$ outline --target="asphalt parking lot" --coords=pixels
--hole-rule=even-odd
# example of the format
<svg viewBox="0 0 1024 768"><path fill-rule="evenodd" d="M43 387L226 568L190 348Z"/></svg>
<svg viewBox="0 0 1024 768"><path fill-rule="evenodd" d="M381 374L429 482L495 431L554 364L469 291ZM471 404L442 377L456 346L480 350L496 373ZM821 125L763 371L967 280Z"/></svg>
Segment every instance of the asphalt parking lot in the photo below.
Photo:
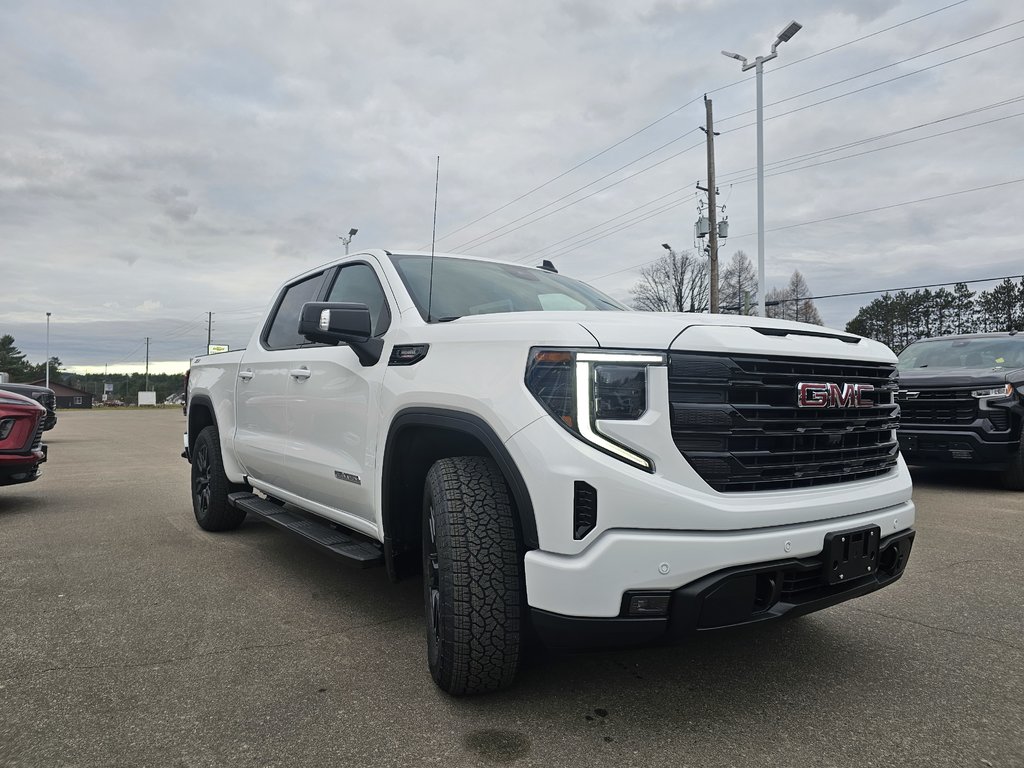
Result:
<svg viewBox="0 0 1024 768"><path fill-rule="evenodd" d="M0 488L0 766L320 766L525 765L542 766L1024 766L1024 511L1024 495L1001 490L990 477L917 472L918 537L905 578L888 589L817 614L768 626L703 635L684 646L574 655L537 654L512 690L484 697L453 700L436 689L425 667L420 581L390 584L381 570L354 571L264 523L249 521L233 534L206 534L194 524L188 494L188 465L179 457L184 420L179 410L64 412L47 437L51 457L42 479L27 486Z"/></svg>

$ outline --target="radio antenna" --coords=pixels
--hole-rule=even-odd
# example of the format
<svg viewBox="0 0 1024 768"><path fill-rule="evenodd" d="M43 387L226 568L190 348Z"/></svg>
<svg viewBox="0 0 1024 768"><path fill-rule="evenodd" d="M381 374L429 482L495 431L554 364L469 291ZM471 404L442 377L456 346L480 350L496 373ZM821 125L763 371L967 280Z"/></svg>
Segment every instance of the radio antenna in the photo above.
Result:
<svg viewBox="0 0 1024 768"><path fill-rule="evenodd" d="M428 325L431 321L432 289L436 232L437 203L438 199L439 173L439 166L440 156L437 156L436 164L435 183L435 191L433 217L430 266L428 286L428 296L427 319Z"/></svg>

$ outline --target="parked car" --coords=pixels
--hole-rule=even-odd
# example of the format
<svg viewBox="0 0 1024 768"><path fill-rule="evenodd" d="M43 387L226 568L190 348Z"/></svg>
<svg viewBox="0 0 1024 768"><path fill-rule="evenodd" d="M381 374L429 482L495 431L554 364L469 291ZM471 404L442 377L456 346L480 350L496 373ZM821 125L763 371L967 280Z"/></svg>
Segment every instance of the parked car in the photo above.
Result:
<svg viewBox="0 0 1024 768"><path fill-rule="evenodd" d="M902 409L898 436L901 450L908 464L964 467L1001 472L1005 487L1024 491L1024 451L1022 447L1022 424L1024 420L1024 334L1015 331L950 336L920 340L906 347L899 355L899 390L896 398Z"/></svg>
<svg viewBox="0 0 1024 768"><path fill-rule="evenodd" d="M43 431L52 429L57 424L56 403L56 396L53 390L49 388L35 385L7 383L0 383L0 390L11 392L28 397L43 406L46 412L43 422Z"/></svg>
<svg viewBox="0 0 1024 768"><path fill-rule="evenodd" d="M42 443L43 426L46 412L45 408L33 399L10 392L0 392L0 486L36 481L40 473L39 467L46 459L46 448Z"/></svg>

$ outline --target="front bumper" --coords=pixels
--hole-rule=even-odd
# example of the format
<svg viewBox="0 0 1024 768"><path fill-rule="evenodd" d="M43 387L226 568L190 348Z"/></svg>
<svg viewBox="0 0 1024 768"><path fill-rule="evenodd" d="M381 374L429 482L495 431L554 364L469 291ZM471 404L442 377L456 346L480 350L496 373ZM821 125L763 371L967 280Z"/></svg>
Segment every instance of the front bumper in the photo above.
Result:
<svg viewBox="0 0 1024 768"><path fill-rule="evenodd" d="M757 623L782 617L810 613L883 588L901 578L907 564L915 535L912 528L882 539L879 549L879 566L875 572L844 583L828 584L825 578L827 564L820 558L794 558L720 570L669 593L666 615L657 617L618 616L601 618L564 615L531 608L532 625L542 641L550 647L575 649L678 641L695 632ZM622 599L622 614L627 613L629 594Z"/></svg>
<svg viewBox="0 0 1024 768"><path fill-rule="evenodd" d="M883 539L910 529L914 524L915 508L911 500L879 510L809 523L736 531L607 530L580 554L567 555L537 550L527 552L524 559L528 601L530 607L561 615L599 618L620 616L624 593L639 590L669 591L688 586L707 576L727 569L794 559L809 559L821 554L826 534L878 525Z"/></svg>
<svg viewBox="0 0 1024 768"><path fill-rule="evenodd" d="M21 455L12 455L0 456L0 486L24 483L36 480L40 475L40 465L47 459L44 450L35 451L31 456Z"/></svg>
<svg viewBox="0 0 1024 768"><path fill-rule="evenodd" d="M1005 432L1000 434L980 433L966 429L956 430L915 429L911 427L901 427L897 434L901 453L908 464L928 466L967 466L979 469L1002 469L1010 462L1020 449L1020 440ZM984 439L986 435L994 439Z"/></svg>

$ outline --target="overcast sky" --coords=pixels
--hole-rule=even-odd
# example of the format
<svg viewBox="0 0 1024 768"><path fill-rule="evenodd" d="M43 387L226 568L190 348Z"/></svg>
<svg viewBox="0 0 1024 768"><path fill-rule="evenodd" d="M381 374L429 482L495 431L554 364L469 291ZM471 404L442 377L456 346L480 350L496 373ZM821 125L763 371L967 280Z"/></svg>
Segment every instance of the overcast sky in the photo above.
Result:
<svg viewBox="0 0 1024 768"><path fill-rule="evenodd" d="M436 155L441 156L437 249L537 264L548 257L563 271L627 301L639 266L664 254L660 243L693 249L694 184L706 175L701 94L709 92L716 117L719 187L732 230L723 257L741 248L756 261L754 82L721 48L756 57L793 18L805 26L765 68L767 271L769 285L781 285L799 268L815 295L1024 273L1024 159L1024 7L998 0L740 2L727 0L544 0L237 3L4 0L0 12L0 331L11 334L34 363L45 358L45 312L52 312L50 351L68 365L139 363L149 335L153 361L181 361L205 348L207 311L214 312L213 341L243 347L276 286L287 277L344 253L337 236L358 227L352 247L402 249L429 245ZM871 296L817 302L826 324L842 327Z"/></svg>

